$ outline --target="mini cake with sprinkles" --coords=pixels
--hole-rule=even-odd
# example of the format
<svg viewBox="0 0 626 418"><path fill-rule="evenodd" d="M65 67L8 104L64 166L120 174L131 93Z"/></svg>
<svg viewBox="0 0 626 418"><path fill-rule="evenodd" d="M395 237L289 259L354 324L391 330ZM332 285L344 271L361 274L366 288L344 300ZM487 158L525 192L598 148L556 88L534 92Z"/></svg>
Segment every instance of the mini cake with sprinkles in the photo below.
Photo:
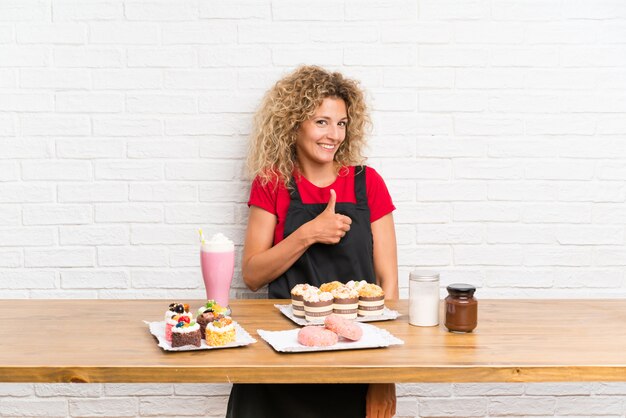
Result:
<svg viewBox="0 0 626 418"><path fill-rule="evenodd" d="M343 285L336 288L331 292L334 298L333 307L333 313L345 319L355 319L357 318L359 303L359 294L356 290Z"/></svg>
<svg viewBox="0 0 626 418"><path fill-rule="evenodd" d="M194 321L188 322L180 321L176 326L172 328L172 339L171 344L173 348L180 347L188 345L192 345L197 347L201 347L201 335L200 328L199 324Z"/></svg>
<svg viewBox="0 0 626 418"><path fill-rule="evenodd" d="M316 292L308 292L304 294L304 305L305 319L310 322L322 323L325 317L333 313L333 295L329 292L324 292L318 291Z"/></svg>
<svg viewBox="0 0 626 418"><path fill-rule="evenodd" d="M206 328L205 333L205 338L207 345L214 347L223 346L236 340L236 330L233 322L231 318L227 316L209 323Z"/></svg>
<svg viewBox="0 0 626 418"><path fill-rule="evenodd" d="M384 308L384 291L379 285L368 283L358 288L359 295L358 316L378 316L383 314Z"/></svg>
<svg viewBox="0 0 626 418"><path fill-rule="evenodd" d="M317 288L308 284L298 284L292 288L291 292L292 312L295 317L301 318L305 318L304 305L304 294L313 291L317 292L319 290Z"/></svg>

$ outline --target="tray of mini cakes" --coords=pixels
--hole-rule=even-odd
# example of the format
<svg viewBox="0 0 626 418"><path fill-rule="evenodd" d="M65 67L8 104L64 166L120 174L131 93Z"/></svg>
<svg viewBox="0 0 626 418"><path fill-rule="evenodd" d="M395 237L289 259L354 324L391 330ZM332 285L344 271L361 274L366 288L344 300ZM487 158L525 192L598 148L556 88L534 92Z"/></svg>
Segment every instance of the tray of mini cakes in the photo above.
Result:
<svg viewBox="0 0 626 418"><path fill-rule="evenodd" d="M400 316L399 312L386 308L384 300L384 291L380 286L364 281L350 281L345 284L337 281L322 284L319 288L306 284L299 284L291 289L291 304L275 305L281 313L299 325L319 324L324 322L324 318L333 313L358 322L367 322L393 320Z"/></svg>
<svg viewBox="0 0 626 418"><path fill-rule="evenodd" d="M305 327L281 331L256 330L258 334L276 351L288 353L373 348L378 348L405 343L386 330L364 322L394 320L401 314L384 306L384 293L381 287L364 281L356 282L352 281L345 284L336 281L321 285L319 288L305 284L296 285L291 291L292 304L284 305L275 305L283 314L297 324Z"/></svg>
<svg viewBox="0 0 626 418"><path fill-rule="evenodd" d="M247 345L257 342L250 334L228 315L229 311L212 300L209 300L196 311L196 318L193 317L188 304L171 303L164 316L164 321L144 322L149 325L150 332L157 338L159 347L166 351L187 351L238 347Z"/></svg>

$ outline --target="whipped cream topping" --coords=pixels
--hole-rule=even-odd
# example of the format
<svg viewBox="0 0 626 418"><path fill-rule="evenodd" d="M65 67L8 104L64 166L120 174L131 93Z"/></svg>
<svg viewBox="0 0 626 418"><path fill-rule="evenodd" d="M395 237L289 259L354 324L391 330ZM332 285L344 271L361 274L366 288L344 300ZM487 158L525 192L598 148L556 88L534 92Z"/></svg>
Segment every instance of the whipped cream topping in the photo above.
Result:
<svg viewBox="0 0 626 418"><path fill-rule="evenodd" d="M213 322L212 322L207 325L206 330L211 332L224 333L234 330L234 324L232 323L228 325L221 327L216 327Z"/></svg>
<svg viewBox="0 0 626 418"><path fill-rule="evenodd" d="M294 295L298 296L302 296L306 293L313 291L313 292L317 292L318 288L315 287L308 284L298 284L291 290L291 294Z"/></svg>
<svg viewBox="0 0 626 418"><path fill-rule="evenodd" d="M201 245L201 250L207 252L227 252L234 251L234 243L224 235L222 233L218 233L214 235L208 240L205 240Z"/></svg>
<svg viewBox="0 0 626 418"><path fill-rule="evenodd" d="M189 333L197 331L201 328L200 327L198 323L194 323L194 324L187 327L178 327L174 326L172 329L172 332L179 333Z"/></svg>

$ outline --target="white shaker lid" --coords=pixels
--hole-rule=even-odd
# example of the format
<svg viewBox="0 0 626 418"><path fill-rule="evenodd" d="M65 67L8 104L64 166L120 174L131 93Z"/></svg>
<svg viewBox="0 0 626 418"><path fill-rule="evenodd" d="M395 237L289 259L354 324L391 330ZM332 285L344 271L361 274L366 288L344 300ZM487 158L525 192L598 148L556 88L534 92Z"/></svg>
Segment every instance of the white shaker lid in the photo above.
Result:
<svg viewBox="0 0 626 418"><path fill-rule="evenodd" d="M420 270L419 269L411 271L410 276L410 280L419 281L438 281L439 279L439 273L435 271L427 270Z"/></svg>

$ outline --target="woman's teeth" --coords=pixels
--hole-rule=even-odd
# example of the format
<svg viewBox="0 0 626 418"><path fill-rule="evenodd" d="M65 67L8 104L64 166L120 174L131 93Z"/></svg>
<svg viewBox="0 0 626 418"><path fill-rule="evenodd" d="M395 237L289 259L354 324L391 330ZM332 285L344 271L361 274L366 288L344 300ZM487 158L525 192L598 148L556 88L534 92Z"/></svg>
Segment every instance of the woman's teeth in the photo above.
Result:
<svg viewBox="0 0 626 418"><path fill-rule="evenodd" d="M334 145L320 144L321 147L325 149L331 150L335 148L335 146Z"/></svg>

